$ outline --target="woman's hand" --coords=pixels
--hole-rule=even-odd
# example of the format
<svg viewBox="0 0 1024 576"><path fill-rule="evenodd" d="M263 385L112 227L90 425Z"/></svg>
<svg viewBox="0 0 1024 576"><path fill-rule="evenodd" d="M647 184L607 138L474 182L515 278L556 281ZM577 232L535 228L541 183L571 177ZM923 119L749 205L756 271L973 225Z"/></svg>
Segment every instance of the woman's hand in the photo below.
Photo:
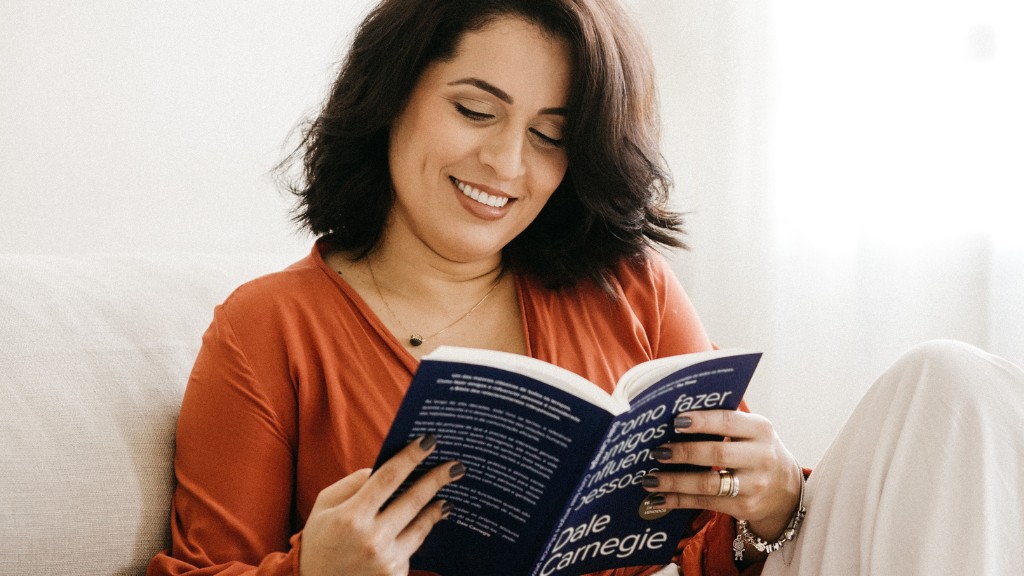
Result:
<svg viewBox="0 0 1024 576"><path fill-rule="evenodd" d="M655 450L655 456L660 462L698 465L730 470L740 483L739 493L736 497L718 496L721 484L720 474L716 471L678 472L658 471L645 477L644 486L648 491L664 494L667 508L711 509L737 518L748 520L750 530L766 539L774 539L782 533L798 505L802 472L775 432L770 422L762 416L731 410L709 410L679 414L675 419L676 432L712 434L725 437L727 441L700 441L668 443Z"/></svg>
<svg viewBox="0 0 1024 576"><path fill-rule="evenodd" d="M413 442L371 474L369 469L359 470L319 492L303 532L300 553L300 572L302 576L348 575L406 575L409 570L409 558L420 546L434 525L447 514L448 508L444 501L432 501L443 486L462 477L466 469L460 462L450 462L437 466L421 477L406 491L381 511L382 507L408 476L433 450L437 440L431 433Z"/></svg>

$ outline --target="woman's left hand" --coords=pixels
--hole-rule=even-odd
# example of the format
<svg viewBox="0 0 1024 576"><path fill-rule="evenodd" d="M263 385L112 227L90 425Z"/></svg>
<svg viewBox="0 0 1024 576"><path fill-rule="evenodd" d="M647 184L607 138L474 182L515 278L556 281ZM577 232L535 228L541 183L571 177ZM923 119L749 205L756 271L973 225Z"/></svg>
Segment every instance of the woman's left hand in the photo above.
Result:
<svg viewBox="0 0 1024 576"><path fill-rule="evenodd" d="M654 452L659 462L706 466L729 470L740 482L737 496L718 496L722 484L721 475L715 470L688 472L657 471L645 477L644 486L648 491L664 494L666 508L709 509L747 520L752 531L766 539L773 539L782 533L798 505L802 479L802 472L775 432L770 420L758 415L728 409L680 413L675 419L676 432L710 434L726 437L725 441L696 441L667 443Z"/></svg>

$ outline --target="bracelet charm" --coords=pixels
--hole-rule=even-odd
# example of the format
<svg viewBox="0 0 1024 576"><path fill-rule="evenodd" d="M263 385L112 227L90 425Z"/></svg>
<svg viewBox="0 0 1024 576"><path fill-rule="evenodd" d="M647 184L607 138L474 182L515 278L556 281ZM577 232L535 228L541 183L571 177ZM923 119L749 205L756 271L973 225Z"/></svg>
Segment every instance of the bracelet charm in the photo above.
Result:
<svg viewBox="0 0 1024 576"><path fill-rule="evenodd" d="M782 534L779 538L771 542L766 541L749 530L749 523L745 520L737 520L737 534L733 542L734 559L742 562L745 545L749 545L761 552L769 554L778 550L787 542L794 539L797 535L806 511L804 504L804 495L806 480L801 472L801 486L798 506Z"/></svg>

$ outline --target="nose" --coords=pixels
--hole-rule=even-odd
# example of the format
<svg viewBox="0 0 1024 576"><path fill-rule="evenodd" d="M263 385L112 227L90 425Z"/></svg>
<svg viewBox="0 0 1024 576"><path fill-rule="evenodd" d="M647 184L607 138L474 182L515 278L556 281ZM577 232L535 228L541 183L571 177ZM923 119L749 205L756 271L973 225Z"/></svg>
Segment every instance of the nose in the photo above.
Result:
<svg viewBox="0 0 1024 576"><path fill-rule="evenodd" d="M492 132L480 148L479 157L482 164L491 168L494 172L496 177L503 181L511 181L523 175L525 171L525 166L523 158L523 147L525 143L525 135L524 131L507 127L502 127Z"/></svg>

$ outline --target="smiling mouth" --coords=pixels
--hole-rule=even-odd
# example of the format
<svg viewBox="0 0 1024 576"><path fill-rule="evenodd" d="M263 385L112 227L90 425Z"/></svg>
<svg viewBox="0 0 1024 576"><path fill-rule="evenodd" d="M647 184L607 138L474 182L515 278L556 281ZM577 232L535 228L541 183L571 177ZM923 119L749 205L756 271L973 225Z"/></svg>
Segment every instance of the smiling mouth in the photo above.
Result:
<svg viewBox="0 0 1024 576"><path fill-rule="evenodd" d="M512 199L504 196L498 196L486 193L468 184L464 183L453 177L450 177L451 180L460 191L466 196L484 205L496 208L502 208Z"/></svg>

